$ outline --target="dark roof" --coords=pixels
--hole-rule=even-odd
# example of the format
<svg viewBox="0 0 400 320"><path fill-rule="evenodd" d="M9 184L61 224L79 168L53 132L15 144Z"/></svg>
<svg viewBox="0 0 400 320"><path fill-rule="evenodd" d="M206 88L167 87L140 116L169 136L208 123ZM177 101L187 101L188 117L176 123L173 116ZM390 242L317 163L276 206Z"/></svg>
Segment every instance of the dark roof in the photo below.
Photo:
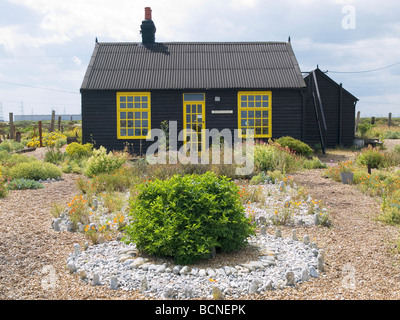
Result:
<svg viewBox="0 0 400 320"><path fill-rule="evenodd" d="M140 43L96 43L81 89L149 90L154 89L211 89L230 88L247 89L302 88L306 86L290 43L278 42L249 42L247 43L158 43L146 46Z"/></svg>
<svg viewBox="0 0 400 320"><path fill-rule="evenodd" d="M340 85L327 75L326 72L324 72L318 68L309 73L304 75L304 80L307 84L308 83L312 72L316 72L316 74L326 79L331 85L339 88ZM357 101L359 101L360 100L348 91L342 87L343 92L344 94L349 96L352 100Z"/></svg>

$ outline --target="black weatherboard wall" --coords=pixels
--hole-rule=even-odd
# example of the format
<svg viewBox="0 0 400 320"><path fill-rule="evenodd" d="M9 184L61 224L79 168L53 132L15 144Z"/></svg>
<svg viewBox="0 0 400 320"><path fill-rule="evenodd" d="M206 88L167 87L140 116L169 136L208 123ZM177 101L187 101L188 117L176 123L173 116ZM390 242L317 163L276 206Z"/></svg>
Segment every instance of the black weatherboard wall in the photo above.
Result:
<svg viewBox="0 0 400 320"><path fill-rule="evenodd" d="M238 129L238 91L272 91L272 138L289 135L301 140L304 136L303 124L304 114L303 96L305 89L305 83L290 44L283 42L251 42L249 43L157 43L145 45L141 43L97 43L81 87L83 142L95 142L97 147L101 145L110 150L121 150L127 142L132 144L135 153L144 153L152 141L133 139L117 139L117 105L116 96L118 92L151 92L151 128L160 128L162 121L177 121L179 131L183 129L183 93L205 93L206 129ZM232 110L232 113L218 114L212 113L213 110ZM214 98L219 96L219 102Z"/></svg>
<svg viewBox="0 0 400 320"><path fill-rule="evenodd" d="M318 68L314 71L322 103L323 115L325 117L326 131L324 128L321 111L317 104L317 111L319 116L323 139L325 146L330 148L338 146L343 146L348 147L353 145L354 139L355 113L355 109L358 99L333 80ZM318 129L318 124L316 119L314 103L312 96L313 91L315 94L315 85L312 72L304 78L307 86L307 92L305 97L306 101L306 111L305 132L304 141L312 147L320 143L320 137Z"/></svg>

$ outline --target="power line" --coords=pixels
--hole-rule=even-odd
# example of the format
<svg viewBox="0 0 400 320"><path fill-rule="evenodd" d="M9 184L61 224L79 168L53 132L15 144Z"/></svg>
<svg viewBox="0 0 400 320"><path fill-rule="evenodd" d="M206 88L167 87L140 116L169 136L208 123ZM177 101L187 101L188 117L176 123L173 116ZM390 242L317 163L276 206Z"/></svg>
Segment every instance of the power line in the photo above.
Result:
<svg viewBox="0 0 400 320"><path fill-rule="evenodd" d="M0 83L10 85L18 86L23 87L27 87L37 89L52 91L59 92L74 94L78 94L80 93L69 91L61 90L48 88L35 86L30 85L20 84L13 83L0 81Z"/></svg>
<svg viewBox="0 0 400 320"><path fill-rule="evenodd" d="M333 73L365 73L378 71L382 70L387 69L400 64L400 61L385 67L375 69L360 71L330 71L328 70L325 72L330 73L328 72Z"/></svg>

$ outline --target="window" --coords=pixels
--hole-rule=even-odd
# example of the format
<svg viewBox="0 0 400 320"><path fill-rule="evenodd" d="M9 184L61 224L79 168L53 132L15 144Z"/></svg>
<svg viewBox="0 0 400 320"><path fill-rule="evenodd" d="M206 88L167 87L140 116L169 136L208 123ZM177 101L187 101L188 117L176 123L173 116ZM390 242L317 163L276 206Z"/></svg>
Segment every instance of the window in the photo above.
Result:
<svg viewBox="0 0 400 320"><path fill-rule="evenodd" d="M254 130L254 138L268 138L272 136L271 124L272 124L271 112L272 96L272 91L266 91L264 92L238 92L238 119L239 137L246 138L246 129L250 129Z"/></svg>
<svg viewBox="0 0 400 320"><path fill-rule="evenodd" d="M150 115L151 117L150 107L151 103L150 98L150 93L134 92L135 93L122 92L117 94L117 131L118 139L146 139L150 131L151 123Z"/></svg>

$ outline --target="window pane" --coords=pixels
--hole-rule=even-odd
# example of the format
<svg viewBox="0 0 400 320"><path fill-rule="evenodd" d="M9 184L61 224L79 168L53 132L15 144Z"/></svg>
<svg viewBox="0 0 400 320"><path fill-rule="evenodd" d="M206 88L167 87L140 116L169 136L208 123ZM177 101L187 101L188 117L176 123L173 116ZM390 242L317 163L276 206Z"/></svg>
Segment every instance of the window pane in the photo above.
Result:
<svg viewBox="0 0 400 320"><path fill-rule="evenodd" d="M129 102L133 102L133 98L134 97L130 96L128 97L127 98L128 103Z"/></svg>
<svg viewBox="0 0 400 320"><path fill-rule="evenodd" d="M132 124L134 124L132 120L128 121L127 124L128 128L133 128L134 125Z"/></svg>
<svg viewBox="0 0 400 320"><path fill-rule="evenodd" d="M261 95L256 95L255 98L256 101L261 101Z"/></svg>
<svg viewBox="0 0 400 320"><path fill-rule="evenodd" d="M263 125L264 127L268 126L268 119L263 119Z"/></svg>
<svg viewBox="0 0 400 320"><path fill-rule="evenodd" d="M263 108L268 108L269 107L269 103L267 102L263 102L262 105Z"/></svg>
<svg viewBox="0 0 400 320"><path fill-rule="evenodd" d="M126 102L126 97L125 96L121 96L120 98L120 102Z"/></svg>
<svg viewBox="0 0 400 320"><path fill-rule="evenodd" d="M126 103L120 103L120 108L126 108Z"/></svg>
<svg viewBox="0 0 400 320"><path fill-rule="evenodd" d="M242 102L241 105L242 108L246 108L247 106L247 102Z"/></svg>
<svg viewBox="0 0 400 320"><path fill-rule="evenodd" d="M135 136L140 136L141 132L141 130L139 129L135 129Z"/></svg>
<svg viewBox="0 0 400 320"><path fill-rule="evenodd" d="M140 119L141 117L141 112L135 112L135 119Z"/></svg>
<svg viewBox="0 0 400 320"><path fill-rule="evenodd" d="M262 133L262 132L261 128L256 128L255 131L256 136L257 135L261 135Z"/></svg>
<svg viewBox="0 0 400 320"><path fill-rule="evenodd" d="M261 118L261 111L256 111L255 113L255 117L259 119Z"/></svg>
<svg viewBox="0 0 400 320"><path fill-rule="evenodd" d="M191 107L192 106L188 105L186 107L186 113L190 113L191 111Z"/></svg>
<svg viewBox="0 0 400 320"><path fill-rule="evenodd" d="M141 127L141 121L139 120L135 120L135 126L136 128Z"/></svg>
<svg viewBox="0 0 400 320"><path fill-rule="evenodd" d="M184 101L204 101L204 94L184 94Z"/></svg>
<svg viewBox="0 0 400 320"><path fill-rule="evenodd" d="M247 120L241 120L241 126L243 127L247 126Z"/></svg>
<svg viewBox="0 0 400 320"><path fill-rule="evenodd" d="M241 95L241 101L247 101L247 96L245 95Z"/></svg>
<svg viewBox="0 0 400 320"><path fill-rule="evenodd" d="M261 123L262 123L261 119L256 119L255 122L255 126L260 127L261 127Z"/></svg>
<svg viewBox="0 0 400 320"><path fill-rule="evenodd" d="M261 102L256 102L255 107L257 108L261 108Z"/></svg>
<svg viewBox="0 0 400 320"><path fill-rule="evenodd" d="M196 115L192 115L192 122L195 123L196 121Z"/></svg>
<svg viewBox="0 0 400 320"><path fill-rule="evenodd" d="M122 119L126 119L126 112L121 112L120 115L121 120Z"/></svg>
<svg viewBox="0 0 400 320"><path fill-rule="evenodd" d="M254 101L254 95L249 95L248 98L249 101Z"/></svg>
<svg viewBox="0 0 400 320"><path fill-rule="evenodd" d="M268 101L269 100L269 96L267 95L263 95L262 99L265 101Z"/></svg>
<svg viewBox="0 0 400 320"><path fill-rule="evenodd" d="M254 118L254 111L249 111L248 114L248 118Z"/></svg>
<svg viewBox="0 0 400 320"><path fill-rule="evenodd" d="M135 108L140 108L141 104L140 103L136 103L134 104Z"/></svg>
<svg viewBox="0 0 400 320"><path fill-rule="evenodd" d="M127 122L124 120L122 121L120 121L120 126L122 127L126 127Z"/></svg>
<svg viewBox="0 0 400 320"><path fill-rule="evenodd" d="M252 126L253 127L255 122L254 121L253 119L249 119L249 126Z"/></svg>
<svg viewBox="0 0 400 320"><path fill-rule="evenodd" d="M147 96L143 96L142 98L142 102L148 102L148 97Z"/></svg>
<svg viewBox="0 0 400 320"><path fill-rule="evenodd" d="M140 96L135 96L134 99L135 102L140 102L141 100Z"/></svg>
<svg viewBox="0 0 400 320"><path fill-rule="evenodd" d="M127 106L129 108L133 108L133 103L128 103Z"/></svg>
<svg viewBox="0 0 400 320"><path fill-rule="evenodd" d="M133 119L133 114L135 113L131 112L126 113L128 114L128 119Z"/></svg>
<svg viewBox="0 0 400 320"><path fill-rule="evenodd" d="M254 102L249 102L248 105L249 108L254 108Z"/></svg>
<svg viewBox="0 0 400 320"><path fill-rule="evenodd" d="M196 113L196 105L192 105L192 113Z"/></svg>
<svg viewBox="0 0 400 320"><path fill-rule="evenodd" d="M247 111L241 111L241 118L247 118Z"/></svg>
<svg viewBox="0 0 400 320"><path fill-rule="evenodd" d="M149 121L146 120L142 121L142 127L146 127L144 128L148 127L148 122Z"/></svg>
<svg viewBox="0 0 400 320"><path fill-rule="evenodd" d="M126 136L126 129L121 129L120 132L121 137L122 136Z"/></svg>
<svg viewBox="0 0 400 320"><path fill-rule="evenodd" d="M132 129L128 129L128 136L133 136L134 130Z"/></svg>
<svg viewBox="0 0 400 320"><path fill-rule="evenodd" d="M186 116L186 122L189 123L191 122L191 115L190 114Z"/></svg>
<svg viewBox="0 0 400 320"><path fill-rule="evenodd" d="M202 105L198 105L197 111L198 113L202 113Z"/></svg>
<svg viewBox="0 0 400 320"><path fill-rule="evenodd" d="M146 136L148 133L148 129L144 129L142 130L143 136Z"/></svg>
<svg viewBox="0 0 400 320"><path fill-rule="evenodd" d="M269 133L269 128L267 127L265 128L263 128L263 133L264 135L268 135Z"/></svg>
<svg viewBox="0 0 400 320"><path fill-rule="evenodd" d="M144 119L148 119L148 112L142 112L142 118Z"/></svg>
<svg viewBox="0 0 400 320"><path fill-rule="evenodd" d="M147 109L148 107L148 103L142 103L142 108Z"/></svg>
<svg viewBox="0 0 400 320"><path fill-rule="evenodd" d="M264 118L268 118L268 111L263 111L262 114L263 119Z"/></svg>

